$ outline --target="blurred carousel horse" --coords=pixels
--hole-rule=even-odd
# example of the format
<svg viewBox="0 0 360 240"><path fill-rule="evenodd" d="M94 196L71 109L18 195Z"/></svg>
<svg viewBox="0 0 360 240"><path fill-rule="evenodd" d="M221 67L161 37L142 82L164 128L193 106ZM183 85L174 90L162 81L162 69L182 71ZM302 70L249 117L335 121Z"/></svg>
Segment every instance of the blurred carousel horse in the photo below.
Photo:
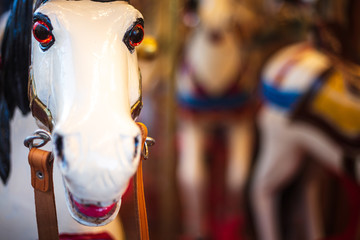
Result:
<svg viewBox="0 0 360 240"><path fill-rule="evenodd" d="M244 73L251 64L246 56L242 37L244 32L239 25L243 24L249 28L256 22L253 13L241 4L236 2L220 0L206 0L202 1L190 1L190 10L197 10L197 15L191 14L185 15L185 23L192 26L196 26L191 32L190 38L185 41L182 63L178 75L178 103L180 108L178 133L180 144L178 168L177 172L183 204L185 234L194 237L203 237L209 234L205 223L207 214L206 209L208 201L205 195L210 176L206 164L206 151L205 147L209 132L220 126L225 129L228 141L227 148L228 155L225 184L228 195L228 203L232 209L231 217L238 216L241 203L241 195L247 176L252 152L253 126L250 112L254 109L253 93L254 87L253 82L249 83L245 78Z"/></svg>
<svg viewBox="0 0 360 240"><path fill-rule="evenodd" d="M36 130L35 120L29 113L31 109L38 125L52 137L52 147L55 156L54 179L55 196L60 239L122 239L122 230L120 220L116 217L120 207L122 196L139 163L141 148L141 132L134 120L138 115L142 106L141 93L141 81L135 47L141 43L144 33L142 15L126 1L118 1L84 0L80 1L58 0L39 0L33 6L33 0L14 0L4 35L1 54L2 58L0 117L1 130L0 167L1 178L0 189L0 230L2 239L37 239L37 232L34 201L34 192L30 184L30 170L27 159L28 151L23 145L24 138ZM30 103L27 96L29 84Z"/></svg>
<svg viewBox="0 0 360 240"><path fill-rule="evenodd" d="M329 169L340 175L344 174L343 165L345 159L351 159L355 165L360 153L360 44L359 32L360 28L360 1L347 0L335 8L331 8L331 4L339 5L340 1L319 2L321 21L317 23L314 38L317 46L324 51L321 52L309 42L298 43L284 48L277 52L267 63L262 74L262 87L264 98L264 104L258 116L258 121L261 134L261 146L251 190L252 200L259 239L276 240L281 239L278 223L278 199L279 193L297 173L300 169L302 158L305 153L310 154L318 160ZM310 229L308 239L317 239L324 237L321 229ZM356 239L356 228L347 230L347 237L342 239ZM358 214L355 210L354 220L355 225L359 223ZM349 201L359 200L359 195L351 197ZM328 9L337 9L333 15Z"/></svg>

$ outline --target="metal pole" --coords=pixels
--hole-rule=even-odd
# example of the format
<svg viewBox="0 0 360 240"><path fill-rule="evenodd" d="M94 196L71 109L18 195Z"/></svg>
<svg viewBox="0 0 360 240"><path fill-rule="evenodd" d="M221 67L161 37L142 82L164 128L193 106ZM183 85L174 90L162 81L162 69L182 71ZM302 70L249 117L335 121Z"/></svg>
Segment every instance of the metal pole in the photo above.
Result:
<svg viewBox="0 0 360 240"><path fill-rule="evenodd" d="M180 9L178 0L163 0L158 13L163 14L162 20L163 24L163 28L161 29L164 49L164 56L162 64L161 63L162 68L166 66L166 75L164 76L166 92L165 94L164 113L164 128L163 137L164 141L163 152L159 169L161 174L160 181L160 233L162 239L176 239L177 229L178 224L177 199L175 172L175 162L176 158L175 145L175 136L176 122L175 111L176 107L175 96L175 79L178 56L177 56L179 44L178 29L178 14Z"/></svg>

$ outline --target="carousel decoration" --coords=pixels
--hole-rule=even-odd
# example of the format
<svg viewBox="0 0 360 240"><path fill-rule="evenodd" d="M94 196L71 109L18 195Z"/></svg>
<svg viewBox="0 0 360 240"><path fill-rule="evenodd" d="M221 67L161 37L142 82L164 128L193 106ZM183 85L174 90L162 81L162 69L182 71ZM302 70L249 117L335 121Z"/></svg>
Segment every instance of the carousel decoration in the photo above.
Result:
<svg viewBox="0 0 360 240"><path fill-rule="evenodd" d="M210 135L220 129L225 133L227 143L226 148L227 155L213 161L226 161L225 179L225 191L227 206L232 209L231 215L222 216L220 221L240 223L240 204L243 194L243 188L247 179L252 149L253 134L252 123L252 113L255 108L254 94L255 82L247 74L249 69L254 69L246 49L245 30L249 30L256 22L253 12L241 3L221 0L208 0L204 1L188 1L185 7L186 12L183 18L184 24L193 28L189 30L188 36L184 43L182 57L177 78L177 98L180 114L178 115L179 123L178 133L179 139L179 161L177 172L183 207L183 223L185 236L193 238L202 238L214 235L214 229L210 229L207 219L208 215L206 195L209 183L213 177L207 163L207 155L215 155L216 150L205 148ZM221 146L222 140L217 137L217 144Z"/></svg>
<svg viewBox="0 0 360 240"><path fill-rule="evenodd" d="M314 23L314 30L311 41L300 42L286 47L274 54L267 63L262 73L261 85L264 99L264 103L258 117L262 145L260 146L259 158L256 164L251 193L257 231L260 239L281 239L279 219L279 206L278 197L283 188L292 180L300 169L304 155L309 154L320 162L325 168L329 169L337 175L341 182L356 189L353 193L346 192L350 210L348 218L344 219L346 226L340 234L338 239L357 239L356 230L359 223L358 204L360 197L356 181L350 181L343 175L354 177L353 173L350 173L343 169L344 161L351 161L352 167L351 172L355 172L355 162L360 153L360 128L359 67L360 54L359 49L359 21L360 5L358 1L317 1L318 11ZM310 211L308 223L314 225L310 227L307 238L314 239L327 237L320 220L314 211Z"/></svg>

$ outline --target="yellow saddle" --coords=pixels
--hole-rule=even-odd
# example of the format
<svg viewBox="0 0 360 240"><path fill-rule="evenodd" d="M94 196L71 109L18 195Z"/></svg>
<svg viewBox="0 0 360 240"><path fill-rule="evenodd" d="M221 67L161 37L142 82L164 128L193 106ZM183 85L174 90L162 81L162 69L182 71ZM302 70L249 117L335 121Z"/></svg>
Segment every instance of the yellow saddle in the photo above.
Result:
<svg viewBox="0 0 360 240"><path fill-rule="evenodd" d="M293 116L295 120L304 120L322 129L336 141L347 148L349 147L358 150L360 147L360 99L350 93L347 89L341 73L333 70L324 76L319 82L315 83L303 100L296 109Z"/></svg>
<svg viewBox="0 0 360 240"><path fill-rule="evenodd" d="M323 87L319 90L317 94L313 100L311 106L311 111L313 111L324 118L324 119L335 128L334 130L340 131L344 134L350 136L355 136L360 135L360 98L357 98L351 95L346 88L345 83L342 78L342 75L338 72L334 72L330 77Z"/></svg>

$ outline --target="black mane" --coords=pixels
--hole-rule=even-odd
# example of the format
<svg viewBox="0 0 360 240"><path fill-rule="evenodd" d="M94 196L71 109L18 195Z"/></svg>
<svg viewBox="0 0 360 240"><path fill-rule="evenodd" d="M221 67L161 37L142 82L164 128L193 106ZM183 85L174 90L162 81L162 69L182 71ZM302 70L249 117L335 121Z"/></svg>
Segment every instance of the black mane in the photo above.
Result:
<svg viewBox="0 0 360 240"><path fill-rule="evenodd" d="M18 107L24 115L30 111L27 95L27 87L29 74L30 54L31 31L32 23L32 0L14 0L14 1L11 7L11 13L7 23L1 48L1 56L2 62L0 78L0 129L1 133L0 140L0 176L3 182L6 183L10 170L10 134L9 123L14 113L15 108Z"/></svg>
<svg viewBox="0 0 360 240"><path fill-rule="evenodd" d="M29 72L30 58L30 49L32 20L32 0L15 0L12 7L5 31L1 49L1 54L3 62L1 79L5 92L4 91L5 98L8 104L10 115L12 118L15 108L19 107L23 114L29 113L29 102L27 96L27 88Z"/></svg>

